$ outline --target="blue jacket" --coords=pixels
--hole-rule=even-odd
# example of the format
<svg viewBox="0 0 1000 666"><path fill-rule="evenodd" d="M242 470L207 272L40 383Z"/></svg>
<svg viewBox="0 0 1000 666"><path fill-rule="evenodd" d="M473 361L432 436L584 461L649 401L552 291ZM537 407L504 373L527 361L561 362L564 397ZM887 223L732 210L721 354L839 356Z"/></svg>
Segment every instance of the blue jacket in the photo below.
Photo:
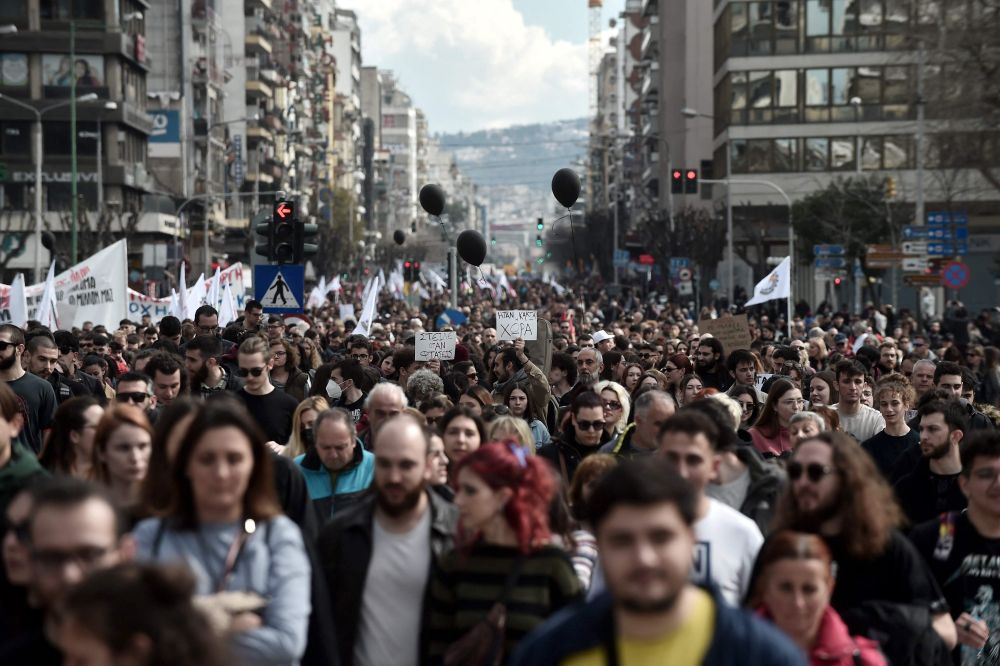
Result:
<svg viewBox="0 0 1000 666"><path fill-rule="evenodd" d="M301 469L311 498L318 514L320 525L325 525L335 512L360 500L367 492L373 480L374 466L374 455L363 448L360 442L356 442L353 460L335 475L336 489L332 484L331 474L323 465L314 449L305 454L296 457L295 461Z"/></svg>
<svg viewBox="0 0 1000 666"><path fill-rule="evenodd" d="M715 608L715 624L709 649L702 663L707 666L805 666L807 662L804 654L775 627L743 610L731 607L720 596L717 589L711 586L705 589L711 593ZM567 608L558 613L521 642L509 663L513 666L553 666L574 655L605 645L610 642L614 622L611 597L608 592L603 592L587 603Z"/></svg>

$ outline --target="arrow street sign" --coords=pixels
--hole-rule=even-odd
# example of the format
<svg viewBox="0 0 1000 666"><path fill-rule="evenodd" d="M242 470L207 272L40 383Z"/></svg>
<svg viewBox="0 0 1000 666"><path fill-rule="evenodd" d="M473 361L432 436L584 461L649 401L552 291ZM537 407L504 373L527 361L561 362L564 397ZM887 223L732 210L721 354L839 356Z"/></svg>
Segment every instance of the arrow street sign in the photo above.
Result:
<svg viewBox="0 0 1000 666"><path fill-rule="evenodd" d="M943 212L927 212L927 224L932 226L955 225L968 226L968 217L966 213L945 211Z"/></svg>
<svg viewBox="0 0 1000 666"><path fill-rule="evenodd" d="M287 217L292 214L292 208L284 201L280 201L276 206L275 210L278 215L281 219L285 219Z"/></svg>

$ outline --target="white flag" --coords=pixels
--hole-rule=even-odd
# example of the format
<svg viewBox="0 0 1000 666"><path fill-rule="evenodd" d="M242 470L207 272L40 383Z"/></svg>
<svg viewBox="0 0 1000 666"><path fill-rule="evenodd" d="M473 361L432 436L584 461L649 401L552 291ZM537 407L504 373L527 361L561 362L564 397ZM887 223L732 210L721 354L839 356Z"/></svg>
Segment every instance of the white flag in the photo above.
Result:
<svg viewBox="0 0 1000 666"><path fill-rule="evenodd" d="M550 279L549 285L556 291L557 295L561 296L566 290L566 288L562 286L555 280L554 275Z"/></svg>
<svg viewBox="0 0 1000 666"><path fill-rule="evenodd" d="M328 283L326 290L326 294L342 291L340 276L338 274L333 280Z"/></svg>
<svg viewBox="0 0 1000 666"><path fill-rule="evenodd" d="M205 302L214 308L218 309L220 306L220 295L221 269L217 267L209 285Z"/></svg>
<svg viewBox="0 0 1000 666"><path fill-rule="evenodd" d="M185 263L181 261L177 291L178 295L178 314L175 315L182 321L188 317L188 304L187 299L188 291L186 285L186 272Z"/></svg>
<svg viewBox="0 0 1000 666"><path fill-rule="evenodd" d="M227 281L223 288L222 301L219 310L218 322L220 327L225 327L237 319L235 296L233 295L231 286Z"/></svg>
<svg viewBox="0 0 1000 666"><path fill-rule="evenodd" d="M37 320L44 326L48 327L52 330L56 330L58 326L55 315L55 261L50 265L39 306L36 315Z"/></svg>
<svg viewBox="0 0 1000 666"><path fill-rule="evenodd" d="M356 327L351 335L363 335L367 338L370 334L370 329L374 319L377 305L379 290L373 287L369 292L364 304L364 306Z"/></svg>
<svg viewBox="0 0 1000 666"><path fill-rule="evenodd" d="M789 298L791 290L790 286L790 257L786 257L763 279L755 285L753 297L745 303L745 307L776 299Z"/></svg>
<svg viewBox="0 0 1000 666"><path fill-rule="evenodd" d="M205 282L204 274L200 274L193 286L188 290L187 297L187 307L186 318L194 319L195 313L199 307L204 304L207 293Z"/></svg>
<svg viewBox="0 0 1000 666"><path fill-rule="evenodd" d="M8 308L10 315L10 320L14 325L25 328L28 317L28 313L26 297L24 275L18 272L8 292Z"/></svg>
<svg viewBox="0 0 1000 666"><path fill-rule="evenodd" d="M178 319L183 320L183 310L181 309L180 300L177 291L171 287L171 292L169 310L170 314Z"/></svg>

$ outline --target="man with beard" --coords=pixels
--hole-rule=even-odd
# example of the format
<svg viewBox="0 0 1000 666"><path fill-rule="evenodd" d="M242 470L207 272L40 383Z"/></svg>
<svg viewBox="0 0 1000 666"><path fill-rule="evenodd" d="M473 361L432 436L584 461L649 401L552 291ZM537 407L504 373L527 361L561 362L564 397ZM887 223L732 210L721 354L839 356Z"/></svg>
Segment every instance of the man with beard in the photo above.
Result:
<svg viewBox="0 0 1000 666"><path fill-rule="evenodd" d="M63 330L57 330L52 335L59 353L57 367L53 369L50 384L56 376L59 381L69 385L76 395L90 394L97 398L102 407L107 403L103 385L94 378L81 370L80 342L71 331Z"/></svg>
<svg viewBox="0 0 1000 666"><path fill-rule="evenodd" d="M20 328L11 324L0 325L0 379L6 382L23 403L26 419L21 435L24 442L36 454L40 451L45 432L50 428L54 413L57 407L57 398L51 385L46 381L29 373L23 368L21 360L25 350L24 333Z"/></svg>
<svg viewBox="0 0 1000 666"><path fill-rule="evenodd" d="M599 451L604 435L605 420L604 413L604 402L598 394L592 391L587 391L582 393L574 400L570 409L571 417L567 422L560 436L539 448L537 454L550 462L555 470L562 478L567 487L571 482L577 468L583 459Z"/></svg>
<svg viewBox="0 0 1000 666"><path fill-rule="evenodd" d="M59 351L55 343L48 335L43 333L34 336L27 340L25 353L22 359L27 370L31 373L49 382L53 387L58 403L61 404L72 397L90 395L89 391L81 383L65 381L58 373L59 361Z"/></svg>
<svg viewBox="0 0 1000 666"><path fill-rule="evenodd" d="M495 381L492 395L495 402L499 402L509 385L523 383L527 384L533 408L532 417L546 423L546 412L550 395L549 383L545 373L534 364L525 353L525 342L523 338L518 338L513 341L513 345L500 351L494 359L494 367Z"/></svg>
<svg viewBox="0 0 1000 666"><path fill-rule="evenodd" d="M694 360L696 372L703 382L705 388L714 388L722 392L728 389L732 382L728 370L725 366L724 346L719 339L710 337L701 340L698 344Z"/></svg>
<svg viewBox="0 0 1000 666"><path fill-rule="evenodd" d="M934 401L922 406L919 410L921 460L911 473L899 480L894 487L899 502L911 524L917 524L949 511L958 511L965 508L967 501L959 486L959 478L962 468L959 449L968 427L968 422L962 406L956 399L945 401Z"/></svg>
<svg viewBox="0 0 1000 666"><path fill-rule="evenodd" d="M725 602L715 588L697 586L691 580L696 537L693 526L698 504L697 493L666 461L648 459L628 461L608 472L597 484L588 503L588 513L596 539L607 589L587 603L564 611L521 642L510 663L518 666L642 664L739 664L747 666L805 664L803 653L773 626Z"/></svg>
<svg viewBox="0 0 1000 666"><path fill-rule="evenodd" d="M580 350L576 358L577 374L577 382L568 392L564 393L560 399L560 407L567 407L573 404L576 398L584 392L592 391L594 386L599 380L604 367L602 354L594 348Z"/></svg>
<svg viewBox="0 0 1000 666"><path fill-rule="evenodd" d="M995 562L1000 555L1000 500L995 482L1000 472L1000 434L993 432L971 432L961 445L962 472L959 481L962 492L968 497L968 510L960 512L946 513L915 527L909 536L932 570L946 597L957 626L961 651L971 658L964 663L996 663L1000 652L1000 582L993 567L980 565L986 562ZM979 660L971 659L974 654Z"/></svg>
<svg viewBox="0 0 1000 666"><path fill-rule="evenodd" d="M909 606L913 611L929 614L930 624L949 650L956 645L956 629L933 575L913 546L898 529L904 519L889 486L881 476L870 456L847 434L829 431L799 442L786 468L790 485L778 503L771 533L787 529L822 535L837 563L836 582L830 604L843 618L851 634L864 634L878 616L879 602ZM925 636L926 625L894 630L887 652Z"/></svg>
<svg viewBox="0 0 1000 666"><path fill-rule="evenodd" d="M224 352L221 339L213 335L203 334L197 336L188 343L185 350L185 366L190 379L192 393L196 392L204 399L225 391L238 391L244 384L221 364L220 359Z"/></svg>
<svg viewBox="0 0 1000 666"><path fill-rule="evenodd" d="M386 664L414 665L421 663L423 622L426 615L425 594L430 571L437 558L450 550L457 517L456 509L436 493L427 491L431 475L429 434L410 415L393 416L379 429L374 442L375 469L374 492L358 504L337 515L321 532L318 545L334 613L334 624L341 663L363 666Z"/></svg>

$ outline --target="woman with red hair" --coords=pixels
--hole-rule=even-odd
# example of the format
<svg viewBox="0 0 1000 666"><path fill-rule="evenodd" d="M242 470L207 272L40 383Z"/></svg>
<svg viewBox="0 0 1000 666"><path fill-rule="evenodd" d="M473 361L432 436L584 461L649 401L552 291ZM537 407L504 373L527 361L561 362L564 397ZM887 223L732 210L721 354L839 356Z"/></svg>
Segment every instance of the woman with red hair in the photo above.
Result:
<svg viewBox="0 0 1000 666"><path fill-rule="evenodd" d="M484 653L469 653L467 632L486 620L502 640L501 664L524 636L561 608L582 598L582 588L566 552L551 544L547 510L556 491L556 481L545 460L527 454L517 443L488 443L460 460L454 469L455 504L460 514L458 548L442 558L432 576L430 587L430 663L480 663ZM502 605L506 616L505 629L496 630L498 610L494 605ZM495 663L490 658L481 663Z"/></svg>

